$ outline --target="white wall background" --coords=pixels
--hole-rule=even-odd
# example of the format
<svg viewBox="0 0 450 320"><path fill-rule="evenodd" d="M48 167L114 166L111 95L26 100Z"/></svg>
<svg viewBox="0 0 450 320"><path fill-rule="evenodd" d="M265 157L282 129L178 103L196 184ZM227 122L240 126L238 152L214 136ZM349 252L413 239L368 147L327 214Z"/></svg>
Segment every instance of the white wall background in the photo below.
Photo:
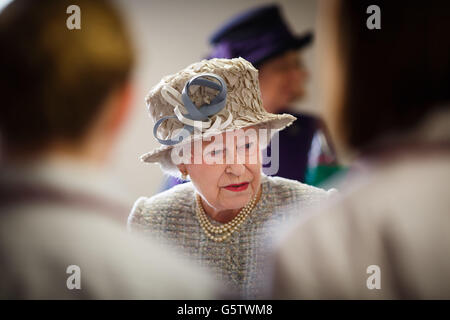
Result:
<svg viewBox="0 0 450 320"><path fill-rule="evenodd" d="M153 0L149 1L139 0L120 0L119 5L122 9L133 38L138 56L138 61L134 75L135 85L133 107L112 157L109 169L113 172L123 188L129 195L131 201L139 196L150 196L157 192L164 176L158 165L142 163L139 159L140 155L158 146L152 132L153 124L147 113L144 99L149 90L165 75L173 73L202 58L209 50L208 38L212 33L232 16L252 7L273 2L279 3L293 32L298 33L314 29L317 5L315 0L290 0L268 1L246 0ZM315 45L302 54L304 61L310 72L311 80L308 85L308 96L295 108L317 112L316 99L314 56Z"/></svg>

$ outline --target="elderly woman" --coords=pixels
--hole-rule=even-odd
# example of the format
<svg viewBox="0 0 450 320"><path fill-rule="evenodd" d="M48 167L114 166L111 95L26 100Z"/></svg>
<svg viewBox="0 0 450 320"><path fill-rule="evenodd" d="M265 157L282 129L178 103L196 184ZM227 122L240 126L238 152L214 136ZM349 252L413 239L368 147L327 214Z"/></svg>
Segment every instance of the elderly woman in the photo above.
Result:
<svg viewBox="0 0 450 320"><path fill-rule="evenodd" d="M268 142L271 135L291 124L296 118L287 114L271 114L262 109L257 70L246 60L239 58L205 60L191 65L176 74L166 77L152 89L147 99L150 114L155 122L154 135L163 146L141 157L144 162L159 163L164 171L176 176L190 177L191 182L178 186L149 198L144 197L137 200L129 218L129 229L143 231L154 237L170 242L203 265L210 267L219 279L238 288L244 297L259 296L262 271L260 263L271 228L287 218L285 206L289 206L291 212L298 214L327 197L329 192L288 179L264 176L262 172L261 151ZM272 153L272 161L276 163L276 156Z"/></svg>

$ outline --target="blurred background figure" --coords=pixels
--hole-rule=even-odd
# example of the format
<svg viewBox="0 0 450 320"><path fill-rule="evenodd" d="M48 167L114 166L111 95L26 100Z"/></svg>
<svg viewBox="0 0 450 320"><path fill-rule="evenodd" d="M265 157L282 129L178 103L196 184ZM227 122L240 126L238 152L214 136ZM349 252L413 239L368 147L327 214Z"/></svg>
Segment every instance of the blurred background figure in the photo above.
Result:
<svg viewBox="0 0 450 320"><path fill-rule="evenodd" d="M314 185L322 183L330 176L339 170L335 153L328 137L326 128L319 117L305 113L297 113L292 110L291 105L294 101L301 100L306 94L305 85L309 78L309 74L302 61L301 54L302 50L311 44L313 37L312 31L301 35L293 35L283 18L278 5L270 4L248 10L232 18L217 30L210 38L210 42L213 47L208 58L233 58L242 57L253 64L259 71L259 78L264 107L270 113L290 113L298 118L293 125L278 133L279 137L275 140L279 145L278 149L269 147L266 154L274 158L271 152L277 152L279 147L278 171L274 173L270 168L275 166L269 163L270 159L265 156L263 171L269 175L275 175ZM168 188L180 182L174 178L169 178L162 189Z"/></svg>
<svg viewBox="0 0 450 320"><path fill-rule="evenodd" d="M318 212L286 233L275 255L274 294L276 298L397 298L416 299L450 298L450 200L448 192L450 188L450 38L442 33L450 28L450 4L446 1L435 1L432 6L422 1L322 1L319 18L321 31L319 35L324 103L332 134L336 139L339 151L355 161L342 192L342 197L331 204L329 210ZM380 29L369 29L366 22L376 9L367 10L372 5L378 5L381 17Z"/></svg>
<svg viewBox="0 0 450 320"><path fill-rule="evenodd" d="M124 226L129 208L121 203L125 189L116 188L102 172L110 151L130 106L130 75L134 60L134 53L126 30L116 10L106 1L77 1L81 16L79 29L70 30L65 23L72 13L65 11L72 3L68 1L45 1L15 0L0 12L0 95L2 99L0 113L0 131L2 139L2 154L0 174L0 297L9 299L46 298L66 299L81 298L210 298L213 293L213 285L207 276L198 273L196 269L167 254L167 250L148 243L144 244L126 234ZM73 264L81 269L79 281L74 280L75 290L71 286L68 279L75 269Z"/></svg>

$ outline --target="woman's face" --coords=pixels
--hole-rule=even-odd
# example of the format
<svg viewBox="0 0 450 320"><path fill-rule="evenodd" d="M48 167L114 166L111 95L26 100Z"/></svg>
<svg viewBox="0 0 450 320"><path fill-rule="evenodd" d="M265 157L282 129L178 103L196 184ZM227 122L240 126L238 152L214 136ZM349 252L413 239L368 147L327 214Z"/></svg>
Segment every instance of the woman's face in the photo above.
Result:
<svg viewBox="0 0 450 320"><path fill-rule="evenodd" d="M257 135L254 139L246 137L244 138L231 138L224 133L219 138L214 137L209 141L202 141L202 149L203 161L199 163L183 164L179 166L180 170L188 173L194 186L203 199L215 211L235 210L243 207L257 194L260 184L262 167L259 143L259 139ZM213 163L205 161L207 157L213 158L224 163ZM249 129L251 129L256 132L254 128L247 128L241 131L247 135Z"/></svg>

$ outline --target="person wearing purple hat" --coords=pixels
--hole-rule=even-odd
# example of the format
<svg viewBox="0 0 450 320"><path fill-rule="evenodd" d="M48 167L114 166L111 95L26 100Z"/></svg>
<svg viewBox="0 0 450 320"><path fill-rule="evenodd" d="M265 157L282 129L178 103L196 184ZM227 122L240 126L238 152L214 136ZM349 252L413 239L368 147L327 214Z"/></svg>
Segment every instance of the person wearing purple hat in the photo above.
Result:
<svg viewBox="0 0 450 320"><path fill-rule="evenodd" d="M304 87L309 75L299 56L299 50L311 44L313 37L312 31L298 36L292 33L285 22L277 5L267 5L249 10L234 17L211 36L210 41L213 47L208 58L230 58L241 57L252 63L259 71L259 79L264 108L270 113L289 113L298 118L293 125L279 133L279 137L272 140L272 144L265 153L274 159L272 152L277 152L274 143L278 143L279 152L278 163L269 163L267 155L264 164L264 172L268 175L275 175L314 185L318 184L336 171L336 156L327 137L323 122L318 118L310 115L295 113L289 110L289 105L305 95ZM165 182L163 189L167 189L180 182L173 178Z"/></svg>

